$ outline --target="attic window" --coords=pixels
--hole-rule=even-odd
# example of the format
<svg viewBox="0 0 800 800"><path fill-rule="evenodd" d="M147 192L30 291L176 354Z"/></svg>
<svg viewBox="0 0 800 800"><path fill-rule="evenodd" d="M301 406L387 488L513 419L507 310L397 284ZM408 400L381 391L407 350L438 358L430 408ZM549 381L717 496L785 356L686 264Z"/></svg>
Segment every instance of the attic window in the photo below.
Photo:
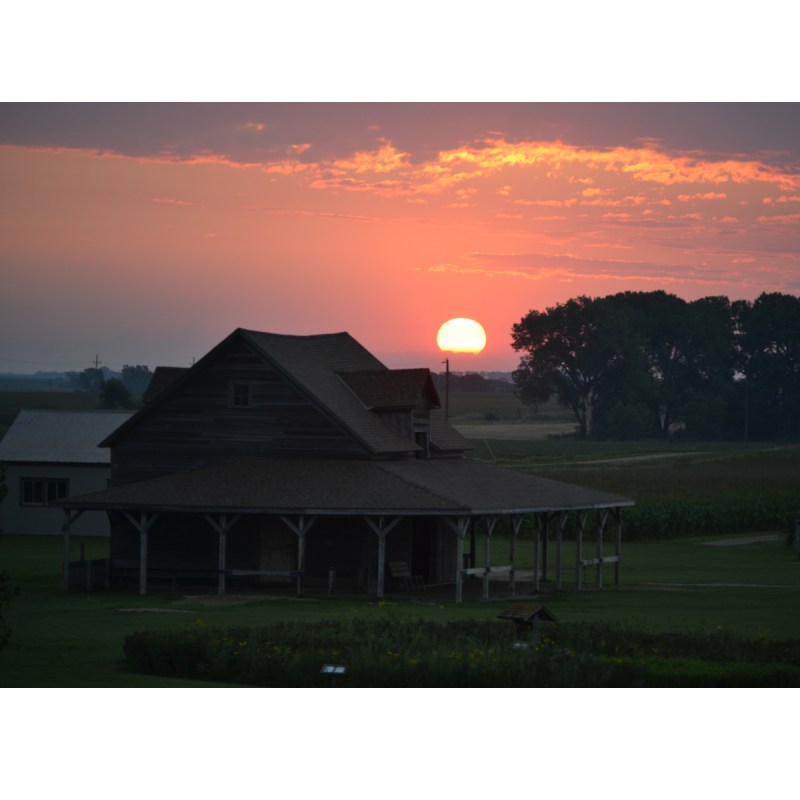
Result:
<svg viewBox="0 0 800 800"><path fill-rule="evenodd" d="M251 385L248 383L233 383L231 386L231 405L235 407L247 407L251 406Z"/></svg>

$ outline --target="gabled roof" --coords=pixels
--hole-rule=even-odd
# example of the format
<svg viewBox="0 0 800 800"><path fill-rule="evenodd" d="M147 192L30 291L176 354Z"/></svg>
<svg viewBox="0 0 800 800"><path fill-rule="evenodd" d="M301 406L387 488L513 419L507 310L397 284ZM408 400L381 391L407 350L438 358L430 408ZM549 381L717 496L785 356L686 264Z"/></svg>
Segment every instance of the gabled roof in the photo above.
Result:
<svg viewBox="0 0 800 800"><path fill-rule="evenodd" d="M387 369L340 372L339 376L355 393L370 411L385 411L408 410L418 407L423 403L423 398L427 398L429 408L439 408L441 404L428 369Z"/></svg>
<svg viewBox="0 0 800 800"><path fill-rule="evenodd" d="M623 507L634 504L632 500L605 492L534 476L468 459L416 460L357 460L274 458L235 461L112 488L107 490L59 501L55 504L67 508L195 512L267 513L302 513L332 515L379 514L456 516L461 515L510 514Z"/></svg>
<svg viewBox="0 0 800 800"><path fill-rule="evenodd" d="M0 461L38 463L108 464L110 460L109 453L97 445L133 415L129 412L105 411L77 411L21 410L0 443Z"/></svg>
<svg viewBox="0 0 800 800"><path fill-rule="evenodd" d="M163 392L163 391L186 372L189 368L181 367L157 366L152 376L149 384L142 396L142 402L146 403L150 402Z"/></svg>
<svg viewBox="0 0 800 800"><path fill-rule="evenodd" d="M152 413L191 380L193 375L213 361L234 337L242 337L264 360L265 364L276 370L337 424L346 430L372 454L382 456L414 453L422 449L369 410L343 378L344 374L373 374L372 381L377 385L374 375L398 373L397 378L407 392L411 384L419 387L422 373L430 374L428 370L390 370L351 336L346 332L305 336L277 334L238 329L182 374L174 373L172 383L165 382L163 390L157 394L126 424L102 442L102 446L110 446L141 419ZM453 451L453 443L459 440L464 444L459 449L463 450L467 445L457 432L445 423L438 426L440 442L450 441L450 445L441 447L445 451ZM433 446L440 444L432 437Z"/></svg>

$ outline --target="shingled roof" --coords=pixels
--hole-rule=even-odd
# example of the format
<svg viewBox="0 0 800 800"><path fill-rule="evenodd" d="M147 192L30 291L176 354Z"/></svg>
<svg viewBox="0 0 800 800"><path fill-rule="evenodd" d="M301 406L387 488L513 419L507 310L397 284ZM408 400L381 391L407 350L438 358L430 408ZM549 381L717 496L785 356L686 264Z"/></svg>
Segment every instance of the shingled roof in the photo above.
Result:
<svg viewBox="0 0 800 800"><path fill-rule="evenodd" d="M369 453L380 456L404 455L420 451L420 447L382 420L372 409L396 407L388 405L392 391L401 391L403 407L410 407L411 400L417 401L422 392L431 392L438 399L428 369L390 370L347 332L303 336L278 334L238 329L190 368L157 368L153 380L159 382L146 391L148 403L131 421L101 443L109 447L143 416L151 413L174 392L191 379L193 372L203 368L234 337L243 337L271 368L275 369L363 444ZM437 420L431 427L431 446L438 452L462 452L470 446L459 433L443 420Z"/></svg>
<svg viewBox="0 0 800 800"><path fill-rule="evenodd" d="M149 384L142 396L143 403L149 403L161 394L180 377L188 371L189 367L179 367L157 366L152 376Z"/></svg>
<svg viewBox="0 0 800 800"><path fill-rule="evenodd" d="M109 452L98 446L101 441L133 415L129 412L99 411L21 410L0 443L0 461L8 462L90 464L109 464Z"/></svg>
<svg viewBox="0 0 800 800"><path fill-rule="evenodd" d="M239 460L58 501L57 505L67 508L150 511L346 515L360 514L437 515L507 514L622 507L634 504L632 500L614 494L538 477L468 459L352 461L321 459L273 459Z"/></svg>
<svg viewBox="0 0 800 800"><path fill-rule="evenodd" d="M340 377L355 393L362 401L367 409L378 411L407 410L415 408L421 405L427 396L429 408L441 408L441 403L428 369L391 369L371 370L339 373Z"/></svg>

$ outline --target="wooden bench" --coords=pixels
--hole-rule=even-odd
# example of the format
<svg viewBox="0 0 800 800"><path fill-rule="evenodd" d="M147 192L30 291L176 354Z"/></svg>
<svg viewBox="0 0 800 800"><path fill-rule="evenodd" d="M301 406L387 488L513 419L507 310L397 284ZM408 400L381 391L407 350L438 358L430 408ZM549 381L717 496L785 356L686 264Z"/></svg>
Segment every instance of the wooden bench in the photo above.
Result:
<svg viewBox="0 0 800 800"><path fill-rule="evenodd" d="M424 589L424 582L422 577L418 575L412 575L407 561L393 561L389 563L390 572L394 586L399 590L408 591L415 591L418 589Z"/></svg>

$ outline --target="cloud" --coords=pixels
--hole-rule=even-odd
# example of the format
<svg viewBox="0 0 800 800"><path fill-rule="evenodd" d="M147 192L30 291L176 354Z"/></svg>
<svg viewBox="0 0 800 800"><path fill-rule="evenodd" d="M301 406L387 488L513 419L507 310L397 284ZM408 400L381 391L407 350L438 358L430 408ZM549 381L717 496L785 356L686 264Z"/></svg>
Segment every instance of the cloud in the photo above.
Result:
<svg viewBox="0 0 800 800"><path fill-rule="evenodd" d="M555 255L539 253L500 254L474 253L469 256L469 264L442 263L428 267L427 271L434 273L450 273L481 276L488 278L518 279L537 282L554 280L564 282L594 281L599 280L621 283L639 282L651 285L661 285L690 282L701 285L716 284L727 278L724 269L713 269L706 265L682 264L678 263L664 264L650 261L615 259L602 259L566 254Z"/></svg>
<svg viewBox="0 0 800 800"><path fill-rule="evenodd" d="M174 198L158 197L152 198L152 202L157 204L179 206L197 206L198 204L193 202Z"/></svg>
<svg viewBox="0 0 800 800"><path fill-rule="evenodd" d="M682 202L690 202L694 200L703 200L726 199L727 195L726 193L714 192L704 192L706 193L684 194L679 194L677 199Z"/></svg>
<svg viewBox="0 0 800 800"><path fill-rule="evenodd" d="M762 224L775 225L791 225L800 224L800 213L796 213L798 214L767 216L758 216L758 222Z"/></svg>

